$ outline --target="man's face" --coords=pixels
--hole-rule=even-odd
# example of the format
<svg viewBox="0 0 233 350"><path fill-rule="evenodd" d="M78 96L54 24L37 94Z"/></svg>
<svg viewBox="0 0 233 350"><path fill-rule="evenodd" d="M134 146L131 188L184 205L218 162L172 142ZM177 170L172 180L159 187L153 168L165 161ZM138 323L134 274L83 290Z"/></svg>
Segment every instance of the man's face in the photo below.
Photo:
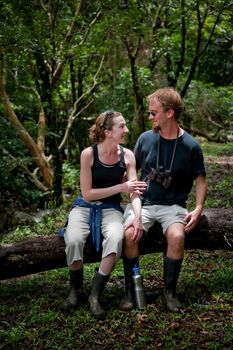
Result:
<svg viewBox="0 0 233 350"><path fill-rule="evenodd" d="M165 112L160 102L159 101L154 99L149 102L149 120L153 121L152 122L152 127L154 131L157 131L161 129L166 123L168 119L167 116L167 112Z"/></svg>

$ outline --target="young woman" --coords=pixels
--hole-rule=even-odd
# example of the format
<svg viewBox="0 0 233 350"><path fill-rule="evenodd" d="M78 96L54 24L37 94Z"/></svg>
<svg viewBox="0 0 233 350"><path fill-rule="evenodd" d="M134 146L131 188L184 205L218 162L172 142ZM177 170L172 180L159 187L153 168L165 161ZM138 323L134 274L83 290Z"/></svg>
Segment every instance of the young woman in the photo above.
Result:
<svg viewBox="0 0 233 350"><path fill-rule="evenodd" d="M141 209L140 195L146 188L146 182L136 180L136 171L135 160L133 152L120 145L125 142L125 138L129 130L121 113L112 111L108 111L99 115L94 124L89 131L89 136L93 145L83 150L81 154L80 163L80 182L81 192L75 201L72 209L69 215L68 222L64 238L65 238L67 263L70 270L70 284L71 288L69 296L64 305L65 309L77 307L78 303L83 291L83 254L85 242L90 234L98 251L102 240L102 259L100 263L99 269L95 274L93 281L93 286L88 301L91 312L96 319L103 319L106 315L105 311L100 304L99 299L104 288L117 261L121 256L124 231L123 228L123 211L120 206L121 198L120 192L127 192L131 194L131 200L135 215L135 217L132 225L134 229L134 239L137 243L142 236Z"/></svg>

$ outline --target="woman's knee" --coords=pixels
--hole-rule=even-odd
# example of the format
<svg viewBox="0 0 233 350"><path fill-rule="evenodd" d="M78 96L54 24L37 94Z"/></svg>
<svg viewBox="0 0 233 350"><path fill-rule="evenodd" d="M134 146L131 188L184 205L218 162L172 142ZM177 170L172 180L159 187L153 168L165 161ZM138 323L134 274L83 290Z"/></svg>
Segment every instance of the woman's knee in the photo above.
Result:
<svg viewBox="0 0 233 350"><path fill-rule="evenodd" d="M74 235L73 233L72 235L66 234L65 239L66 247L70 247L70 248L82 245L84 244L84 240L83 239L80 235L76 234Z"/></svg>
<svg viewBox="0 0 233 350"><path fill-rule="evenodd" d="M74 259L78 257L78 259L83 257L84 243L83 241L79 240L71 240L67 242L66 243L65 251L66 253L68 265L76 261Z"/></svg>
<svg viewBox="0 0 233 350"><path fill-rule="evenodd" d="M106 239L106 245L109 245L116 248L118 250L122 247L123 241L123 235L116 235L108 239Z"/></svg>

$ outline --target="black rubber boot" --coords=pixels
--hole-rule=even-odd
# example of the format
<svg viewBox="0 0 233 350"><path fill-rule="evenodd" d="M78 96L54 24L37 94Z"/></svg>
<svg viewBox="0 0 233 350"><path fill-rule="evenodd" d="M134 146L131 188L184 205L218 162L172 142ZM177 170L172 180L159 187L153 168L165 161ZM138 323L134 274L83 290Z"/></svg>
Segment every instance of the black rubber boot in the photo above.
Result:
<svg viewBox="0 0 233 350"><path fill-rule="evenodd" d="M68 297L64 303L61 308L64 311L68 311L72 309L74 309L78 307L80 303L82 303L84 299L83 290L83 267L82 269L74 271L75 270L70 270L70 292Z"/></svg>
<svg viewBox="0 0 233 350"><path fill-rule="evenodd" d="M105 319L106 315L105 311L100 304L99 300L102 293L109 279L110 275L102 275L98 272L96 272L93 280L93 284L90 296L89 295L88 301L92 315L97 319L100 320Z"/></svg>
<svg viewBox="0 0 233 350"><path fill-rule="evenodd" d="M119 309L123 311L130 311L134 308L135 304L135 299L134 286L132 276L133 272L132 270L134 266L135 265L139 266L139 259L137 258L130 259L123 257L124 276L125 278L125 294L121 301L119 305Z"/></svg>
<svg viewBox="0 0 233 350"><path fill-rule="evenodd" d="M165 297L166 301L167 309L172 312L179 312L181 308L181 305L177 297L176 292L176 288L180 272L183 259L174 260L166 256L164 258L164 273L165 293Z"/></svg>

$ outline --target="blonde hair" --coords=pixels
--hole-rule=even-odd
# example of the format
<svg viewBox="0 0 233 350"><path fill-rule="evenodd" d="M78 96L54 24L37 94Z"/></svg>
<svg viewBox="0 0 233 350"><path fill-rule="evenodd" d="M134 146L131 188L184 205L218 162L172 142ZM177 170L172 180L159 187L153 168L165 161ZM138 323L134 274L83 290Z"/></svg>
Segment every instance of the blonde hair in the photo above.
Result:
<svg viewBox="0 0 233 350"><path fill-rule="evenodd" d="M96 119L95 123L89 128L89 138L92 143L98 143L102 142L105 138L105 130L111 130L114 124L114 118L121 116L123 115L119 112L118 112L110 110L100 114Z"/></svg>
<svg viewBox="0 0 233 350"><path fill-rule="evenodd" d="M165 87L167 88L161 88L157 90L146 98L148 102L155 100L158 100L161 104L164 110L166 111L170 109L173 109L175 113L175 118L178 120L180 116L184 111L184 105L181 97L178 91L173 88L169 87Z"/></svg>

